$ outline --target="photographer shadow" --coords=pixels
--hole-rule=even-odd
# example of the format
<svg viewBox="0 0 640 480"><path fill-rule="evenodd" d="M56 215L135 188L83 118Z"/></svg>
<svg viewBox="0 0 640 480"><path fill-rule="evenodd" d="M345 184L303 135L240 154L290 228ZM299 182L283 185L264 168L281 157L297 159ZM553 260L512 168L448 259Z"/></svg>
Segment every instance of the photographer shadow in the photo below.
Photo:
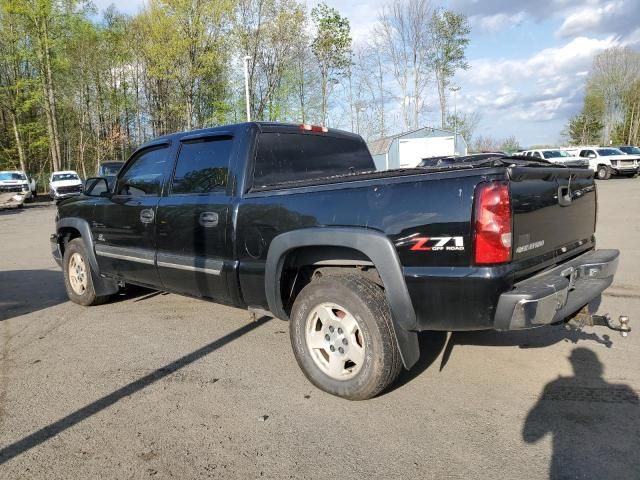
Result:
<svg viewBox="0 0 640 480"><path fill-rule="evenodd" d="M640 436L637 429L640 424L640 414L638 394L627 385L608 383L603 377L603 366L594 352L585 348L575 348L569 358L575 374L571 377L561 377L547 384L534 407L529 411L523 427L522 436L525 442L531 444L539 441L548 434L552 436L553 451L549 472L549 479L595 479L636 478L640 471L640 461L637 454L640 447Z"/></svg>

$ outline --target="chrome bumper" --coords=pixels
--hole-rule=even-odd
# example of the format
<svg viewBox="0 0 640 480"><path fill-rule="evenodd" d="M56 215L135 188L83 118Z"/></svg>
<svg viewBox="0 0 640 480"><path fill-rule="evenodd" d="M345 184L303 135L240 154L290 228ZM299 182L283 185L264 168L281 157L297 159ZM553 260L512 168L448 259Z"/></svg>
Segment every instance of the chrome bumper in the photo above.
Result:
<svg viewBox="0 0 640 480"><path fill-rule="evenodd" d="M501 295L497 306L494 325L497 330L506 330L523 329L561 322L601 295L603 291L611 285L618 266L619 258L619 250L596 250L582 255L549 271L516 284L512 290Z"/></svg>

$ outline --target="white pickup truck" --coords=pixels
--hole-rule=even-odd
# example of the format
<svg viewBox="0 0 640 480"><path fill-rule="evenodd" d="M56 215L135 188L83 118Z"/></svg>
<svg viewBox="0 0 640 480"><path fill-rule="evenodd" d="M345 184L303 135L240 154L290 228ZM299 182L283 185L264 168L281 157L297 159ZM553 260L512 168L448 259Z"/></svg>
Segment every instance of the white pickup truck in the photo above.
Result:
<svg viewBox="0 0 640 480"><path fill-rule="evenodd" d="M576 153L579 157L588 159L589 163L589 168L596 172L596 178L600 180L607 180L613 175L621 175L633 178L638 176L640 156L626 154L622 151L616 148L608 147L579 147L569 150L571 153Z"/></svg>
<svg viewBox="0 0 640 480"><path fill-rule="evenodd" d="M83 183L79 175L74 171L56 171L51 174L49 184L50 185L49 194L52 200L58 200L82 194L83 189Z"/></svg>
<svg viewBox="0 0 640 480"><path fill-rule="evenodd" d="M24 202L28 199L32 197L31 186L27 175L21 171L13 170L15 171L0 171L0 207L15 207L19 208L23 206Z"/></svg>
<svg viewBox="0 0 640 480"><path fill-rule="evenodd" d="M589 166L588 160L576 156L562 149L536 149L534 150L528 150L518 153L519 156L529 156L546 160L553 163L563 164L570 167L581 168L588 168Z"/></svg>

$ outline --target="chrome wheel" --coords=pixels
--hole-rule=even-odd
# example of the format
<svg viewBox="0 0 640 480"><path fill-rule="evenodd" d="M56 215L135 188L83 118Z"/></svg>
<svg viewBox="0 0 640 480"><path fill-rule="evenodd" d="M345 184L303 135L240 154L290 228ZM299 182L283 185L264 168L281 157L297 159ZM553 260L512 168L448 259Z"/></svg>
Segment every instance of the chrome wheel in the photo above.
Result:
<svg viewBox="0 0 640 480"><path fill-rule="evenodd" d="M74 292L78 295L83 295L87 288L87 277L88 273L84 259L79 253L73 253L69 260L68 269L69 282Z"/></svg>
<svg viewBox="0 0 640 480"><path fill-rule="evenodd" d="M305 332L305 339L312 358L317 367L327 375L336 380L347 380L356 376L362 367L365 359L365 346L363 334L354 316L341 306L330 303L323 303L312 309L307 318Z"/></svg>

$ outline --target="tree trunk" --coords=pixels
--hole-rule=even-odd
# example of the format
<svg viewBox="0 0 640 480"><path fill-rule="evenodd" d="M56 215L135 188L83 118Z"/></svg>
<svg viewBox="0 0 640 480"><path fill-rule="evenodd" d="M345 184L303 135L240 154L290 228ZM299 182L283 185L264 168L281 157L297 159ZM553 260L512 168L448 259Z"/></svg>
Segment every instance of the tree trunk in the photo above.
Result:
<svg viewBox="0 0 640 480"><path fill-rule="evenodd" d="M444 82L440 75L438 71L436 71L436 79L438 90L441 114L441 128L445 129L446 121L446 114L447 102Z"/></svg>
<svg viewBox="0 0 640 480"><path fill-rule="evenodd" d="M57 116L54 85L51 62L48 32L47 25L43 22L41 25L40 34L41 32L40 46L42 57L43 78L44 86L44 92L49 114L51 148L53 165L55 170L62 168L62 160L60 144L57 121Z"/></svg>
<svg viewBox="0 0 640 480"><path fill-rule="evenodd" d="M377 55L379 75L380 104L380 110L379 108L380 116L380 137L382 138L386 136L385 119L385 108L384 85L384 75L382 67L381 55Z"/></svg>
<svg viewBox="0 0 640 480"><path fill-rule="evenodd" d="M327 99L328 91L327 93L328 87L328 73L324 69L321 73L321 81L322 111L322 125L325 126L327 125Z"/></svg>
<svg viewBox="0 0 640 480"><path fill-rule="evenodd" d="M21 171L27 172L25 155L21 135L19 130L16 116L15 112L11 111L10 114L12 125L13 130L19 157L20 167Z"/></svg>

